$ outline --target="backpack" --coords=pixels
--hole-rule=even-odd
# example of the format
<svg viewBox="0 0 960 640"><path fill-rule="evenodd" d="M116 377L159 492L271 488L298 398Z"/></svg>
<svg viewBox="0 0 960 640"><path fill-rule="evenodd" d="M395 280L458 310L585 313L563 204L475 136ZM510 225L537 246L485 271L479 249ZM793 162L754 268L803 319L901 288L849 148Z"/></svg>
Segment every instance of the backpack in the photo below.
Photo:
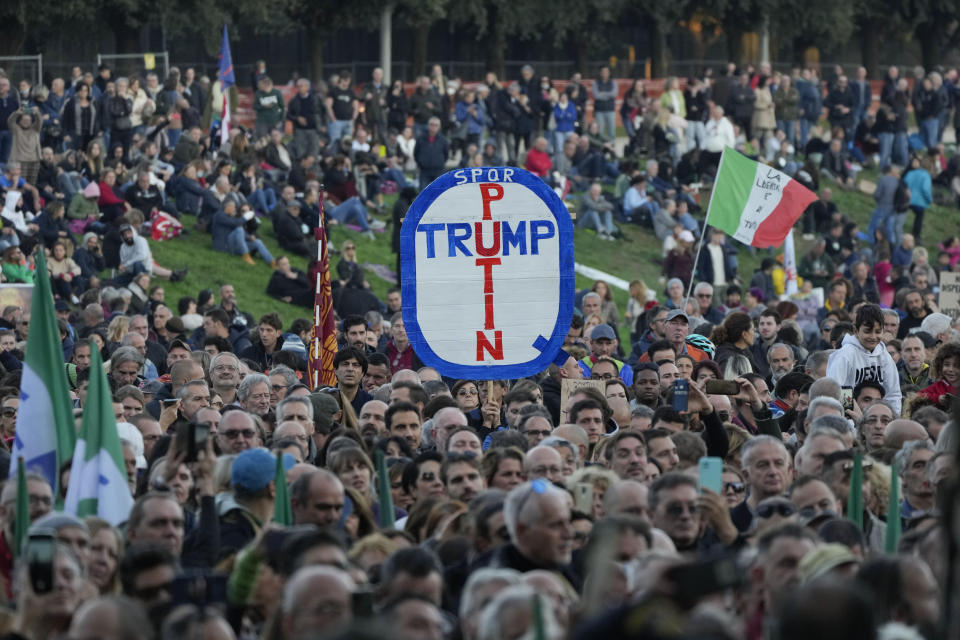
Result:
<svg viewBox="0 0 960 640"><path fill-rule="evenodd" d="M909 207L911 195L909 189L902 179L898 182L893 201L895 212L900 213L906 212Z"/></svg>

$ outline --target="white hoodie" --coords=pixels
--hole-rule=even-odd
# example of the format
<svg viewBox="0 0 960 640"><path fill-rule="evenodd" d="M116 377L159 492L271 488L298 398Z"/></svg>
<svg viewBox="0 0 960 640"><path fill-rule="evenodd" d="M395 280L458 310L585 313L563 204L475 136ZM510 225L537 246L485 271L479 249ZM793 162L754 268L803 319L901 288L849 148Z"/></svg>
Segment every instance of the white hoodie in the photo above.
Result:
<svg viewBox="0 0 960 640"><path fill-rule="evenodd" d="M898 371L896 365L886 349L885 344L881 341L871 353L863 347L855 335L849 333L843 339L841 348L829 356L826 372L826 376L836 381L843 387L853 387L864 381L873 380L882 384L885 390L884 399L892 404L899 415L901 408L902 396L900 388Z"/></svg>

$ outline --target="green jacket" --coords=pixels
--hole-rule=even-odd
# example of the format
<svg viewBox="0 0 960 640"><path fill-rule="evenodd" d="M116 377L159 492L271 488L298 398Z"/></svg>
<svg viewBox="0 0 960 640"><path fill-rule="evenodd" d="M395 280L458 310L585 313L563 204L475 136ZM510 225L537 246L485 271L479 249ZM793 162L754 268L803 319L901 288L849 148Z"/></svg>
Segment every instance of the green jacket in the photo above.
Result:
<svg viewBox="0 0 960 640"><path fill-rule="evenodd" d="M2 272L7 281L11 283L19 283L34 284L34 278L35 272L26 265L9 263L3 263L2 268Z"/></svg>
<svg viewBox="0 0 960 640"><path fill-rule="evenodd" d="M253 107L256 114L256 122L273 127L283 123L285 116L285 105L282 93L275 88L268 92L257 90L254 96L254 100Z"/></svg>
<svg viewBox="0 0 960 640"><path fill-rule="evenodd" d="M81 193L77 192L72 198L67 209L67 215L70 219L83 220L90 218L99 218L100 212L96 202L90 200Z"/></svg>

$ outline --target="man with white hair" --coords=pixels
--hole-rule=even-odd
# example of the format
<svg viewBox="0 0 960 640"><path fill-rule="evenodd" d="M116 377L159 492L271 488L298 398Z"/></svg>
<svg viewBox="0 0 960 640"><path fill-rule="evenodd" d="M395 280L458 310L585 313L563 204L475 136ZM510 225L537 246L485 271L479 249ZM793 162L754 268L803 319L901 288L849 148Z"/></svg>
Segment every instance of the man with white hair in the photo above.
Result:
<svg viewBox="0 0 960 640"><path fill-rule="evenodd" d="M262 374L251 373L242 379L237 392L237 398L242 408L248 412L263 417L270 411L270 383L268 378Z"/></svg>
<svg viewBox="0 0 960 640"><path fill-rule="evenodd" d="M524 584L509 587L498 593L482 612L480 616L478 640L498 640L509 637L531 637L535 635L536 624L534 610L530 603L535 599L540 601L539 609L541 616L543 635L547 640L557 640L565 636L565 630L561 629L557 622L551 605L547 597L529 585Z"/></svg>
<svg viewBox="0 0 960 640"><path fill-rule="evenodd" d="M933 447L927 440L912 440L905 443L897 453L895 459L902 483L902 498L900 506L900 517L905 521L922 514L930 512L935 506L933 486L929 483L925 472L927 464L935 453Z"/></svg>
<svg viewBox="0 0 960 640"><path fill-rule="evenodd" d="M441 123L439 117L433 116L428 120L426 133L417 139L414 153L414 157L420 172L420 190L424 189L444 172L449 148L449 144L440 131Z"/></svg>
<svg viewBox="0 0 960 640"><path fill-rule="evenodd" d="M509 533L511 542L496 551L488 566L514 569L522 573L539 569L558 571L577 589L581 583L580 577L570 568L574 532L571 521L571 512L566 492L539 478L515 487L507 496L503 511L505 524Z"/></svg>
<svg viewBox="0 0 960 640"><path fill-rule="evenodd" d="M321 636L329 636L335 631L348 625L353 620L352 605L352 596L356 586L350 575L338 568L324 565L312 565L298 570L285 585L281 605L281 626L286 640L305 640Z"/></svg>
<svg viewBox="0 0 960 640"><path fill-rule="evenodd" d="M952 328L953 321L950 316L942 313L931 313L924 318L920 325L920 331L928 333L936 338L939 342L947 342L951 341L954 332Z"/></svg>
<svg viewBox="0 0 960 640"><path fill-rule="evenodd" d="M757 507L762 500L781 495L786 491L792 481L792 464L791 457L782 441L767 435L759 435L747 441L741 449L741 462L744 478L749 488L747 500L731 510L731 518L741 533L749 530L753 522Z"/></svg>

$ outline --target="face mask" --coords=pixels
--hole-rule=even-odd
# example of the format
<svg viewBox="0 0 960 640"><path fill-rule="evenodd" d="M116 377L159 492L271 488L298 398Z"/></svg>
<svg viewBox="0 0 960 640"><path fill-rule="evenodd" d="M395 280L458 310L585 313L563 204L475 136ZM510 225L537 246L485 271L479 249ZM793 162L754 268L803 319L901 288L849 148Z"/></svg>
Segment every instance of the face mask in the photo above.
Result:
<svg viewBox="0 0 960 640"><path fill-rule="evenodd" d="M541 87L543 90L547 90L549 89L549 85L547 84L542 84Z"/></svg>
<svg viewBox="0 0 960 640"><path fill-rule="evenodd" d="M127 237L124 237L124 243L128 245L133 245L134 243L134 238L131 236Z"/></svg>

